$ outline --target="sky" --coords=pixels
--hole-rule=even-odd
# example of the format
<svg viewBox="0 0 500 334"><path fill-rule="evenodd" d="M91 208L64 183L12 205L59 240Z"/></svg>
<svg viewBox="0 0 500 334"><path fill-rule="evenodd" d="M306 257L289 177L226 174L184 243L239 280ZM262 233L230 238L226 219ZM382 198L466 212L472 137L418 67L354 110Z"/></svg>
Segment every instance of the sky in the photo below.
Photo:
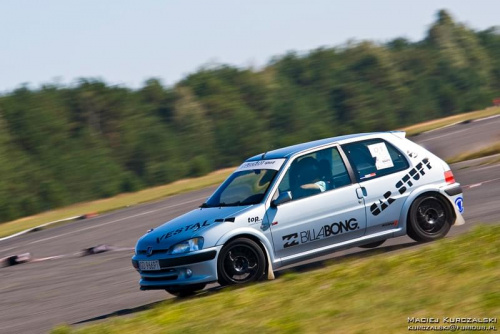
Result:
<svg viewBox="0 0 500 334"><path fill-rule="evenodd" d="M159 78L167 86L173 85L187 75L208 64L229 64L234 66L260 68L268 63L272 57L282 55L291 50L302 52L324 46L329 47L341 45L350 40L368 40L383 42L399 37L405 37L413 41L421 40L436 17L438 9L447 9L455 19L476 30L483 30L500 24L500 0L347 0L284 0L251 0L247 1L229 0L79 0L1 0L0 5L0 93L6 93L26 83L34 89L45 83L74 84L78 78L99 78L109 84L140 88L148 78Z"/></svg>

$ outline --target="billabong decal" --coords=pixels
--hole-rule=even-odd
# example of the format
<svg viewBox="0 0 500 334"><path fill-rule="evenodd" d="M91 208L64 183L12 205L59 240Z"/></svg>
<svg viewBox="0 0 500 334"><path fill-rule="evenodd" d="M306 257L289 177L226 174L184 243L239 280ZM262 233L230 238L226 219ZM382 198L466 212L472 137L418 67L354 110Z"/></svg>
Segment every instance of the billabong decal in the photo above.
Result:
<svg viewBox="0 0 500 334"><path fill-rule="evenodd" d="M318 230L313 229L302 231L299 233L293 233L282 237L283 241L287 241L283 244L283 248L287 248L301 244L326 238L342 233L359 229L359 224L355 218L350 218L350 219L343 221L333 223L329 225L324 225ZM300 243L299 240L299 234L300 236Z"/></svg>

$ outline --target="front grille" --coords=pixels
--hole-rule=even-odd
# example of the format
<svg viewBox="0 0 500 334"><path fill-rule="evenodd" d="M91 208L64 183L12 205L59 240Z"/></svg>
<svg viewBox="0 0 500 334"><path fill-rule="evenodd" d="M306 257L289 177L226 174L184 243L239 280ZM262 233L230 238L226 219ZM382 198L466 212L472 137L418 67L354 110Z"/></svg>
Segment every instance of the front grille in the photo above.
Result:
<svg viewBox="0 0 500 334"><path fill-rule="evenodd" d="M176 275L174 276L170 276L162 277L164 276L154 277L142 277L142 280L145 281L152 281L150 282L157 281L164 281L177 280L178 276Z"/></svg>
<svg viewBox="0 0 500 334"><path fill-rule="evenodd" d="M143 270L140 272L151 274L156 274L160 275L165 274L171 274L176 273L176 269L162 269L160 270L154 270L146 271L148 270Z"/></svg>
<svg viewBox="0 0 500 334"><path fill-rule="evenodd" d="M160 249L156 250L152 250L152 254L150 255L159 254L164 254L168 252L168 249ZM138 250L137 253L139 255L148 255L147 252L147 250Z"/></svg>

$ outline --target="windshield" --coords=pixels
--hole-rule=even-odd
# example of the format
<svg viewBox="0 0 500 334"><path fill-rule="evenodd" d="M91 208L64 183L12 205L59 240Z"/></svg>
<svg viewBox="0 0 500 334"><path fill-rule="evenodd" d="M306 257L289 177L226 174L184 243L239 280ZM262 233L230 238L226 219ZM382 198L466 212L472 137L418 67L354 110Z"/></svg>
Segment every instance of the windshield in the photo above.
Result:
<svg viewBox="0 0 500 334"><path fill-rule="evenodd" d="M278 171L271 169L252 169L248 170L242 170L234 172L202 206L203 207L238 206L256 204L261 202Z"/></svg>

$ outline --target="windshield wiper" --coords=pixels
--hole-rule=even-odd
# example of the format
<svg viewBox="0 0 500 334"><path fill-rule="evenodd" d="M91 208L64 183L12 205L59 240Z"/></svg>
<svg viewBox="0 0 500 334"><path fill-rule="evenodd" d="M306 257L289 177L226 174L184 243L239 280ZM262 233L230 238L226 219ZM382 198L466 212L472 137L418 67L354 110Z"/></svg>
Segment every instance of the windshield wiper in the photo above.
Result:
<svg viewBox="0 0 500 334"><path fill-rule="evenodd" d="M200 208L207 208L216 207L220 207L237 206L246 205L248 204L244 204L240 201L236 201L238 202L229 203L221 202L216 204L212 204L204 203L200 205Z"/></svg>
<svg viewBox="0 0 500 334"><path fill-rule="evenodd" d="M227 206L238 206L242 205L242 202L241 201L237 201L237 202L230 203L228 204L224 203L226 207Z"/></svg>

